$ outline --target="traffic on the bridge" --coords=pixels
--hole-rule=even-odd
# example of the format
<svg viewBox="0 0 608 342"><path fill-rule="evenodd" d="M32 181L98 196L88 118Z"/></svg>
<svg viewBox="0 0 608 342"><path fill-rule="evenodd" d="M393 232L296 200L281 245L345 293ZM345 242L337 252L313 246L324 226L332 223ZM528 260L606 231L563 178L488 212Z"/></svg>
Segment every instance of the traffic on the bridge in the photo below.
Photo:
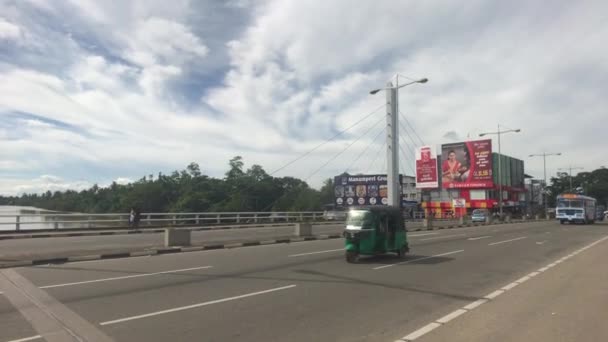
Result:
<svg viewBox="0 0 608 342"><path fill-rule="evenodd" d="M501 1L471 2L445 1L261 0L91 1L0 0L0 342L244 341L253 342L408 342L607 341L608 325L603 324L608 300L608 153L605 130L608 78L606 1L559 2Z"/></svg>

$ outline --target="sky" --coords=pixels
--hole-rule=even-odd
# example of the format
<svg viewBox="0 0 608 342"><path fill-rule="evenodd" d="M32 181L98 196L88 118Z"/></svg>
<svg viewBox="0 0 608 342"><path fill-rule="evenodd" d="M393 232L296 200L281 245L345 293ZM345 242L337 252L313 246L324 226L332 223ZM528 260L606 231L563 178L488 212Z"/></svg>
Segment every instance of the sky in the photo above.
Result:
<svg viewBox="0 0 608 342"><path fill-rule="evenodd" d="M436 145L477 138L480 133L496 131L498 123L505 129L521 129L521 133L502 134L502 153L524 160L527 175L543 177L543 159L527 157L541 152L562 152L561 156L547 157L548 176L569 165L589 171L608 165L607 133L608 105L608 1L372 1L174 0L92 1L0 0L0 196L86 188L96 184L127 183L149 175L185 169L190 162L197 162L205 175L223 178L229 159L241 155L247 168L256 163L273 175L299 177L318 189L324 179L343 173L385 173L385 93L370 95L369 90L386 86L399 73L399 82L426 77L429 83L409 85L399 90L401 171L413 175L413 149L420 144Z"/></svg>

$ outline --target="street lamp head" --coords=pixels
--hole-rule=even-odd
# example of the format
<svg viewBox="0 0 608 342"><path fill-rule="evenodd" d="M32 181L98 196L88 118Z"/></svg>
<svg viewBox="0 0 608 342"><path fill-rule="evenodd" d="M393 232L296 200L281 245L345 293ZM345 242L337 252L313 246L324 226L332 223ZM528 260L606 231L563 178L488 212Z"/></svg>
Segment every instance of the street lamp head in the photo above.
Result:
<svg viewBox="0 0 608 342"><path fill-rule="evenodd" d="M428 81L428 79L427 78L423 78L417 81L419 83L427 83Z"/></svg>
<svg viewBox="0 0 608 342"><path fill-rule="evenodd" d="M379 92L381 89L375 89L369 92L371 93L369 94L373 95Z"/></svg>
<svg viewBox="0 0 608 342"><path fill-rule="evenodd" d="M556 155L561 156L562 153L556 153Z"/></svg>
<svg viewBox="0 0 608 342"><path fill-rule="evenodd" d="M517 133L521 132L521 129L516 129L515 132L517 132Z"/></svg>
<svg viewBox="0 0 608 342"><path fill-rule="evenodd" d="M486 135L486 133L483 133L479 134L479 137L482 137Z"/></svg>

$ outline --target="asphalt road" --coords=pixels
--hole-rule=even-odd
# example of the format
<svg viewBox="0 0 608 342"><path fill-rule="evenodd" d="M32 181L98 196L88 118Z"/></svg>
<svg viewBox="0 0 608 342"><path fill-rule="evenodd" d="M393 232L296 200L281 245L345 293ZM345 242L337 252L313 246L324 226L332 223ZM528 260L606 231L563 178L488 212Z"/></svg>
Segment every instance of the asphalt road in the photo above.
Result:
<svg viewBox="0 0 608 342"><path fill-rule="evenodd" d="M85 340L154 341L394 341L415 332L442 317L483 298L517 279L608 236L608 225L598 224L592 226L560 225L552 222L477 227L410 233L412 252L405 261L390 256L367 258L357 265L345 263L341 239L123 259L118 259L0 270L0 326L0 341L43 341L41 335L48 341L65 340L66 331ZM518 302L530 313L538 311L543 301L523 300L527 296L560 295L560 308L578 304L574 299L568 300L569 292L555 290L556 285L565 289L571 276L588 265L604 260L598 256L589 260L582 258L588 253L608 250L607 238L474 310L420 337L421 341L444 341L442 335L433 340L433 334L449 334L452 327L465 332L477 327L465 320L485 310L496 310L495 305ZM495 322L495 326L516 329L518 308L513 308ZM583 303L591 307L594 303L588 296ZM541 331L544 326L538 321L532 321ZM587 320L598 321L599 317L594 315ZM585 315L585 309L579 309L579 315ZM561 270L561 275L551 274Z"/></svg>

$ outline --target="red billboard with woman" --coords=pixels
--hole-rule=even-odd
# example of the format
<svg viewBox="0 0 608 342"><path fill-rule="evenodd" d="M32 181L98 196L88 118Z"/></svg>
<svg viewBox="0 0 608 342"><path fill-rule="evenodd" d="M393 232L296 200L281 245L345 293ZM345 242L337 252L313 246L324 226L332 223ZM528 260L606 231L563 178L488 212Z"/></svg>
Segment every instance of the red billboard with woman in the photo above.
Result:
<svg viewBox="0 0 608 342"><path fill-rule="evenodd" d="M489 188L493 187L492 169L492 155L491 140L481 140L447 144L442 145L442 160L441 169L442 187L447 189L454 188Z"/></svg>

